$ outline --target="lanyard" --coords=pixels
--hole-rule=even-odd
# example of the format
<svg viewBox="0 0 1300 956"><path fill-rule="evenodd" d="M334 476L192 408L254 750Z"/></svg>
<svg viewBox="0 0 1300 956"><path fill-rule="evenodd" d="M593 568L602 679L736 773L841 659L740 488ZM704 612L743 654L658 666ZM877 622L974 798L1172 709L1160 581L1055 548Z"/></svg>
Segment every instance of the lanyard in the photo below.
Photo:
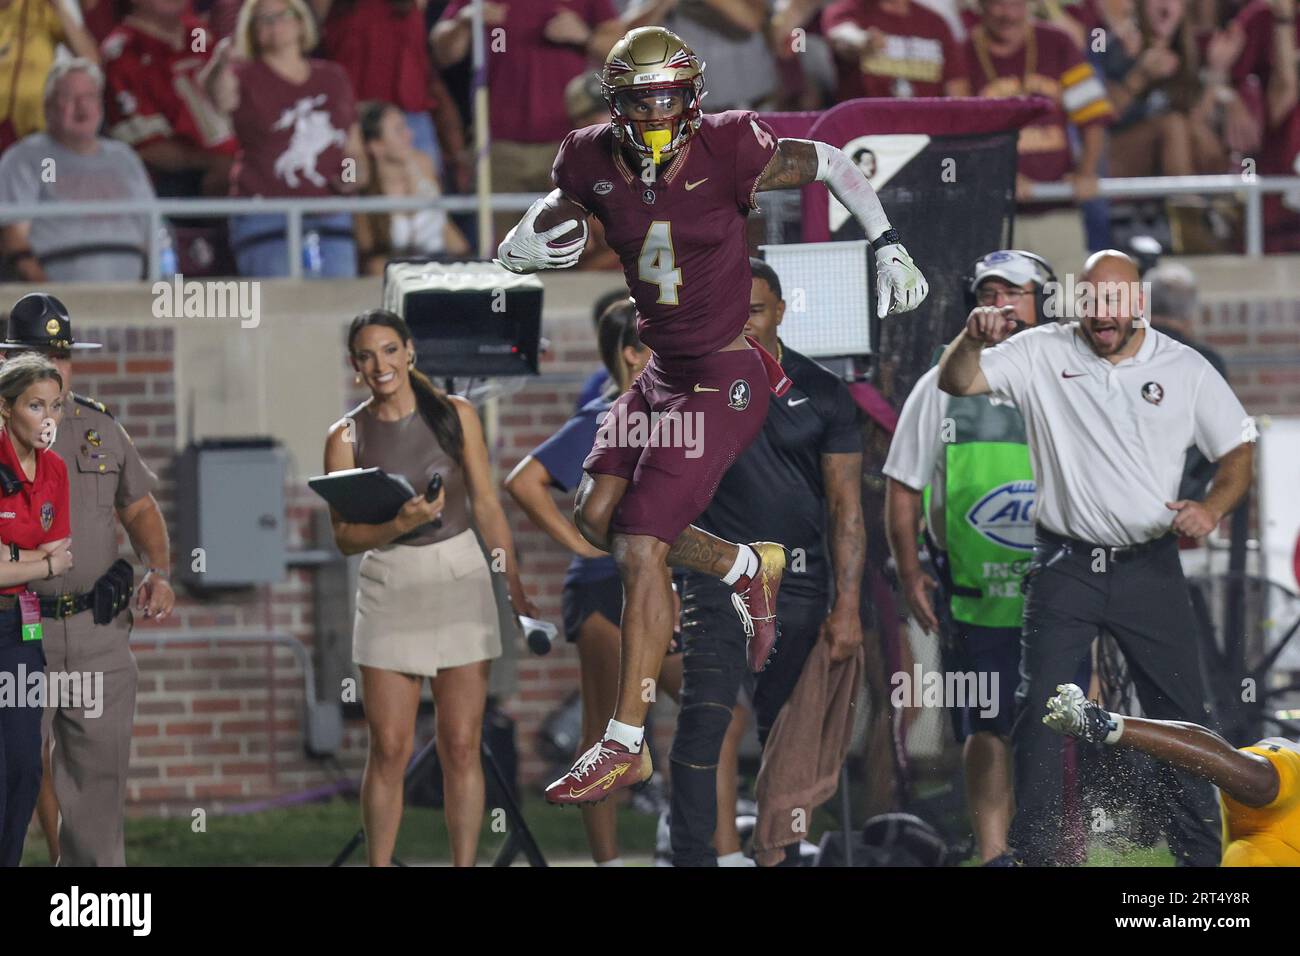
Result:
<svg viewBox="0 0 1300 956"><path fill-rule="evenodd" d="M993 65L991 55L989 51L987 38L982 25L976 27L972 34L973 44L987 83L999 78ZM1033 22L1026 25L1026 33L1024 45L1025 57L1025 65L1021 91L1026 93L1028 85L1028 79L1036 70L1036 38Z"/></svg>

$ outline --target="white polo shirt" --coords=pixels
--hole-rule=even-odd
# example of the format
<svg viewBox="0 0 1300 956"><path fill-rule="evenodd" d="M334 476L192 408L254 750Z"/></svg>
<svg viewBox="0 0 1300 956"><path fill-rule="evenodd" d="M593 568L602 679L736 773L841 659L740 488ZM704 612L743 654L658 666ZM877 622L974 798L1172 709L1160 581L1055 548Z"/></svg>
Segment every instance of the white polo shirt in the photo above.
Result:
<svg viewBox="0 0 1300 956"><path fill-rule="evenodd" d="M1076 323L1054 323L1027 330L980 354L981 369L994 394L1013 400L1023 414L1037 488L1036 521L1049 531L1111 547L1143 543L1167 533L1176 514L1164 506L1176 500L1187 447L1193 445L1214 462L1254 435L1247 414L1227 383L1198 352L1147 326L1139 352L1115 365L1094 354Z"/></svg>
<svg viewBox="0 0 1300 956"><path fill-rule="evenodd" d="M919 378L903 405L883 469L885 475L916 491L932 486L929 507L926 515L927 527L936 544L942 549L947 548L945 516L946 496L946 446L943 440L943 423L952 396L942 391L938 384L939 369L937 364ZM1006 398L991 395L983 397L991 404L1011 404Z"/></svg>

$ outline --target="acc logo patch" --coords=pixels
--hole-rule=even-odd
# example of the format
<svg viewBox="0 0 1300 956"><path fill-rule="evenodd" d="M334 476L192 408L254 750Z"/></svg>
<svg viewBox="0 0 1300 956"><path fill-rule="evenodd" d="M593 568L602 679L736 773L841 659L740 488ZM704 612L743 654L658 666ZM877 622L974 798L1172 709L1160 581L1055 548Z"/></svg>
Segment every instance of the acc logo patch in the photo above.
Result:
<svg viewBox="0 0 1300 956"><path fill-rule="evenodd" d="M42 529L48 531L52 524L55 512L53 503L47 501L41 505L40 517Z"/></svg>
<svg viewBox="0 0 1300 956"><path fill-rule="evenodd" d="M1158 405L1162 402L1164 395L1163 388L1158 382L1146 382L1142 387L1141 392L1142 397L1148 402L1154 405Z"/></svg>
<svg viewBox="0 0 1300 956"><path fill-rule="evenodd" d="M731 409L741 411L748 407L751 394L750 387L745 380L736 380L730 387L728 393L728 404Z"/></svg>
<svg viewBox="0 0 1300 956"><path fill-rule="evenodd" d="M1017 550L1032 551L1034 544L1034 525L1035 483L1031 481L1020 481L1004 484L988 492L969 511L966 518L971 527L991 542Z"/></svg>
<svg viewBox="0 0 1300 956"><path fill-rule="evenodd" d="M594 184L593 189L594 193L601 196L609 194L613 189L613 182L606 180L600 180Z"/></svg>

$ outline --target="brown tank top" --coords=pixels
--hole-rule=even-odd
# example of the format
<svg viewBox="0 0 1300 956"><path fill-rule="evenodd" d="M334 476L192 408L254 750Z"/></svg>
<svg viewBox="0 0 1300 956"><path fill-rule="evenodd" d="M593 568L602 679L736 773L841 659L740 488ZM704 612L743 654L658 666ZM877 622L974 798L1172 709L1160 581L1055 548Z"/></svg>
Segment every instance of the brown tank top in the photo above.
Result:
<svg viewBox="0 0 1300 956"><path fill-rule="evenodd" d="M389 474L404 476L418 494L424 493L435 472L443 476L446 503L442 515L442 528L436 529L430 524L414 530L395 542L405 545L422 545L436 543L459 535L471 526L464 469L442 448L437 438L418 410L398 421L380 421L364 403L347 414L355 423L355 467L379 467Z"/></svg>

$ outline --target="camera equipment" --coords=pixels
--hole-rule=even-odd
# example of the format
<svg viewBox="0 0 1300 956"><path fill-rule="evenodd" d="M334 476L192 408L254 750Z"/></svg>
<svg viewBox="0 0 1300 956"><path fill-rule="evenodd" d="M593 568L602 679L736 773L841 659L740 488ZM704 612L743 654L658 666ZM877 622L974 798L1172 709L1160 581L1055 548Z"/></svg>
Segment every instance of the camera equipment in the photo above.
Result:
<svg viewBox="0 0 1300 956"><path fill-rule="evenodd" d="M435 473L429 483L424 496L427 502L431 502L436 499L443 486L443 479L441 473ZM435 529L440 529L444 523L440 517L433 520L432 525Z"/></svg>
<svg viewBox="0 0 1300 956"><path fill-rule="evenodd" d="M529 649L536 655L545 655L549 653L558 634L558 629L555 624L521 615L519 619Z"/></svg>
<svg viewBox="0 0 1300 956"><path fill-rule="evenodd" d="M422 260L394 260L385 265L383 306L401 316L413 332L418 368L433 379L463 376L496 377L537 375L542 303L542 282L535 276L519 276L489 262L435 263Z"/></svg>

